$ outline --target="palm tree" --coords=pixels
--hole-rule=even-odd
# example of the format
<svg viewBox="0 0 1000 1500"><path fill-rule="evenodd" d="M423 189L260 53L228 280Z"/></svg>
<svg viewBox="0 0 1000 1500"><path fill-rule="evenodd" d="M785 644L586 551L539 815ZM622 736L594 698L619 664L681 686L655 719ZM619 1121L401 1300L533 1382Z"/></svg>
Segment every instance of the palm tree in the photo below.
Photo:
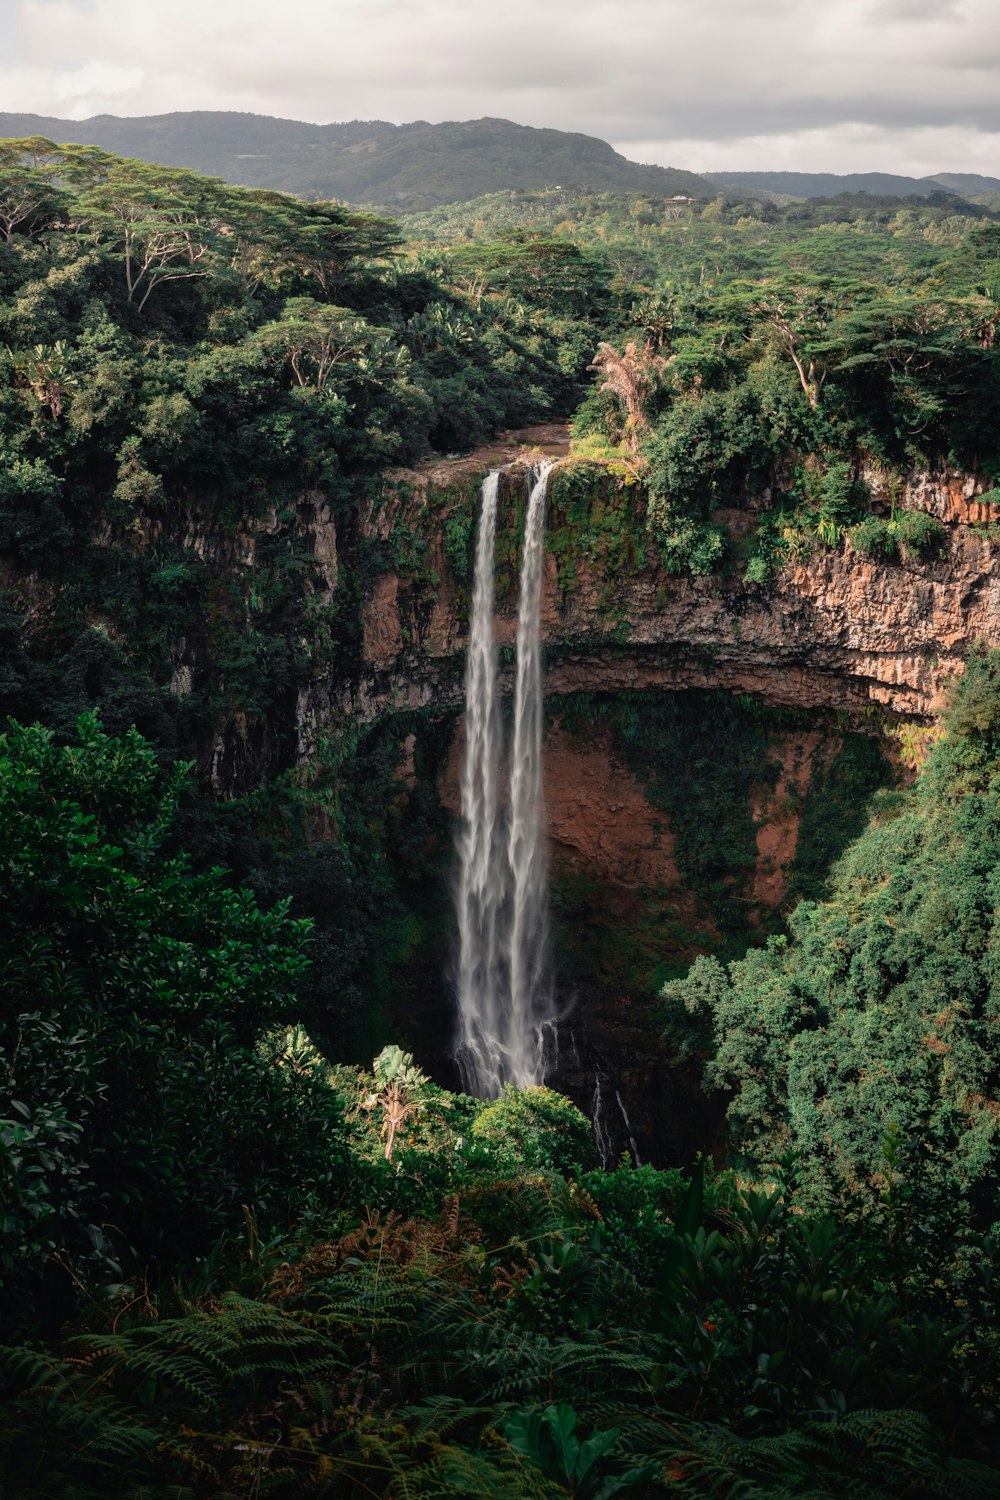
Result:
<svg viewBox="0 0 1000 1500"><path fill-rule="evenodd" d="M601 389L610 393L624 403L626 414L623 436L635 457L638 452L641 431L647 424L646 405L656 385L658 377L669 361L654 353L650 342L643 345L629 340L621 353L607 342L600 343L594 361L588 368L604 376Z"/></svg>

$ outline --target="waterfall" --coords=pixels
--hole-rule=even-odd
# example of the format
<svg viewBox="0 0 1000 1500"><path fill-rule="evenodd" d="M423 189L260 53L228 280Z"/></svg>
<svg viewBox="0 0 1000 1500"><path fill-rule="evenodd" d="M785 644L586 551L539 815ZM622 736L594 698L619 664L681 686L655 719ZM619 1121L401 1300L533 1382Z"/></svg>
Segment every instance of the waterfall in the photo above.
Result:
<svg viewBox="0 0 1000 1500"><path fill-rule="evenodd" d="M545 463L532 487L527 509L519 602L514 728L511 759L508 859L512 884L509 943L510 1010L511 1022L508 1056L511 1080L519 1086L540 1082L543 1075L542 1024L551 1018L552 998L547 979L548 897L546 834L541 765L543 706L539 613L544 547L545 504L551 463Z"/></svg>
<svg viewBox="0 0 1000 1500"><path fill-rule="evenodd" d="M591 1106L591 1117L595 1144L602 1167L609 1169L616 1167L620 1151L616 1144L616 1133L612 1128L605 1101L605 1085L607 1080L599 1067L596 1073L595 1088ZM624 1137L636 1167L643 1165L633 1134L631 1123L619 1089L614 1087L614 1097L624 1129Z"/></svg>
<svg viewBox="0 0 1000 1500"><path fill-rule="evenodd" d="M514 725L510 759L510 798L506 818L500 810L500 742L493 633L495 532L499 474L491 474L483 484L466 677L466 750L462 781L463 832L460 840L458 1001L460 1030L457 1056L465 1089L480 1097L494 1097L508 1081L520 1087L541 1082L544 1076L544 1031L554 1018L552 992L547 969L547 872L541 759L543 708L539 617L544 544L544 519L550 461L533 478L527 509L518 619Z"/></svg>
<svg viewBox="0 0 1000 1500"><path fill-rule="evenodd" d="M458 1057L465 1089L482 1098L499 1091L495 1053L490 1040L498 1034L502 1021L501 922L505 882L497 841L500 732L496 685L496 650L493 636L495 527L500 474L493 471L483 483L477 543L466 674L465 705L466 748L461 787L461 802L464 827L459 843L460 867L458 894L459 955L457 975L460 1030Z"/></svg>

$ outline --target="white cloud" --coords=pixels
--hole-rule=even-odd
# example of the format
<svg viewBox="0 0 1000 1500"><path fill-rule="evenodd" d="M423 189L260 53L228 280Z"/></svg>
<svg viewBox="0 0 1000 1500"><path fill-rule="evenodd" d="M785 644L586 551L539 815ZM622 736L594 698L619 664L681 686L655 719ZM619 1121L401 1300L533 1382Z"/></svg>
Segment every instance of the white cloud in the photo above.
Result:
<svg viewBox="0 0 1000 1500"><path fill-rule="evenodd" d="M513 0L487 7L447 0L195 0L156 6L137 0L15 0L20 41L0 73L3 107L79 117L92 112L151 114L177 109L240 109L317 121L369 118L442 120L494 115L602 136L660 160L667 147L674 163L758 164L760 150L791 151L798 167L905 170L939 147L950 155L926 164L937 170L969 168L971 152L980 170L1000 171L1000 160L986 161L1000 127L1000 32L994 0L755 0Z"/></svg>
<svg viewBox="0 0 1000 1500"><path fill-rule="evenodd" d="M617 149L633 160L663 165L682 164L697 172L756 170L852 173L888 172L917 177L948 171L976 173L993 177L1000 175L1000 131L985 133L954 126L894 131L862 124L847 124L839 126L778 134L741 137L721 143L703 138L679 138L655 141L620 140L614 143Z"/></svg>

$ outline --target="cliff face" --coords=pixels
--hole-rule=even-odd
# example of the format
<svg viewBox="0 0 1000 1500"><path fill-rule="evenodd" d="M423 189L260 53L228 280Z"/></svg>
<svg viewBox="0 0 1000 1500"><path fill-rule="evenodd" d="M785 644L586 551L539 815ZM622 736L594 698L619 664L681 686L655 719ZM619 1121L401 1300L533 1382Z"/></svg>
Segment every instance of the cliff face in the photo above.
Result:
<svg viewBox="0 0 1000 1500"><path fill-rule="evenodd" d="M693 890L699 878L678 865L677 844L687 850L693 831L676 828L677 808L650 792L649 781L695 756L726 762L726 744L697 748L690 726L666 745L651 735L628 765L620 736L559 710L584 698L638 702L640 695L687 695L689 725L711 706L690 693L748 695L773 710L755 774L736 785L742 770L734 763L719 782L719 796L740 802L745 825L736 868L721 875L745 925L762 928L806 886L792 875L806 857L800 847L803 809L839 763L849 731L879 732L898 719L933 722L945 684L976 640L1000 645L1000 544L988 530L1000 509L978 498L984 485L956 473L917 474L893 494L868 475L876 507L924 509L944 522L946 534L936 556L885 561L862 556L847 541L800 558L765 585L747 583L738 570L722 577L670 577L645 542L639 491L592 468L582 486L573 464L554 472L542 608L550 723L545 754L551 866L580 943L587 925L618 936L588 947L588 967L619 983L650 985L667 969L722 941L718 906ZM421 568L390 566L374 577L363 610L362 668L351 689L316 680L300 700L300 755L309 758L321 725L340 712L371 722L405 709L456 716L456 734L437 788L443 805L457 816L469 579L456 576L444 540L460 511L471 530L482 470L463 459L405 476L406 486L367 518L369 535L386 545L397 532L430 537ZM525 483L515 463L502 496L497 554L498 633L505 690L511 687L516 626L516 562ZM738 511L724 516L736 534L753 529L753 515ZM753 726L749 720L732 725L732 734L748 745ZM537 434L558 454L557 431ZM620 937L628 930L633 951L624 957ZM488 454L493 464L509 456L501 449Z"/></svg>
<svg viewBox="0 0 1000 1500"><path fill-rule="evenodd" d="M985 486L955 473L915 475L892 495L869 475L876 509L923 509L943 522L946 534L936 556L885 561L863 556L847 542L803 556L764 585L747 583L738 566L722 577L670 577L646 545L637 490L594 474L592 496L582 493L569 468L554 473L542 608L549 718L544 764L557 966L589 1063L569 1058L557 1081L583 1103L592 1100L604 1067L616 1076L643 1154L671 1161L699 1103L682 1076L656 1071L656 989L700 951L735 952L776 926L794 899L821 893L828 865L864 824L869 794L893 774L882 753L895 720L933 724L945 685L976 641L1000 646L1000 544L989 531L1000 510L979 498ZM435 786L443 807L458 815L468 582L452 565L445 539L460 512L471 521L481 473L455 465L435 475L408 475L412 496L369 518L372 534L387 542L396 528L432 537L422 567L391 566L375 577L363 610L363 662L348 702L360 720L382 720L403 709L453 716L455 728ZM516 562L524 485L515 467L502 497L497 556L498 638L505 689L511 686L516 625ZM322 682L315 682L308 709L320 722L328 712ZM753 529L752 514L725 515L736 537Z"/></svg>
<svg viewBox="0 0 1000 1500"><path fill-rule="evenodd" d="M978 501L983 486L961 476L919 474L895 498L901 509L924 509L946 522L947 538L937 558L884 561L861 556L847 541L801 559L766 585L748 584L739 577L672 577L648 557L630 575L608 578L601 555L575 558L572 588L560 587L557 557L548 555L543 600L544 638L548 648L547 693L700 687L755 694L771 704L856 711L877 707L893 715L926 720L936 713L943 683L960 668L971 643L1000 644L1000 542L982 528L1000 517L1000 507ZM363 715L388 707L457 704L461 701L464 621L457 605L459 591L439 548L432 565L442 582L431 598L418 599L397 572L380 577L364 611L365 666L357 704ZM512 592L500 599L498 638L502 647L514 644L516 604ZM621 489L619 505L637 505L635 491Z"/></svg>
<svg viewBox="0 0 1000 1500"><path fill-rule="evenodd" d="M915 474L891 492L876 473L867 476L877 506L927 511L945 524L946 540L935 557L880 560L860 555L847 541L800 558L765 585L747 583L738 570L718 578L667 575L644 536L641 493L590 464L556 469L549 499L552 518L542 603L548 695L699 688L751 693L771 705L861 713L866 710L927 722L936 715L942 688L976 640L1000 645L1000 541L993 535L1000 508L980 498L986 483L951 472ZM362 726L396 710L455 711L462 703L469 586L467 566L482 475L487 466L513 462L505 496L507 552L499 567L498 641L512 648L516 629L516 544L524 488L515 462L523 439L557 457L566 451L565 430L551 426L513 435L466 459L443 461L393 477L380 503L369 503L349 534L340 535L320 495L303 496L293 512L263 516L239 533L225 535L209 516L188 518L183 540L242 601L236 611L252 622L254 578L286 546L310 564L300 575L306 616L288 627L305 646L277 717L249 724L236 712L219 724L202 760L220 794L247 788L293 765L307 771L348 719ZM219 674L212 644L189 634L173 639L171 688L181 698ZM327 616L341 629L351 619L349 650L325 651L321 638ZM737 534L753 528L752 513L720 513Z"/></svg>
<svg viewBox="0 0 1000 1500"><path fill-rule="evenodd" d="M592 963L624 981L650 983L666 964L719 941L718 912L692 894L692 871L678 867L676 811L647 785L666 753L653 737L629 765L613 729L591 730L586 714L564 717L560 704L691 693L746 695L794 718L769 725L766 755L774 775L752 778L738 791L756 846L728 876L746 922L760 927L795 894L802 805L841 754L847 727L873 732L895 717L932 723L943 687L975 640L1000 645L1000 545L991 532L1000 509L981 498L983 484L956 473L916 474L892 494L875 473L867 476L877 507L922 509L942 520L947 535L936 557L884 561L862 556L847 542L802 557L765 585L747 583L737 567L721 578L667 575L645 537L642 493L598 467L570 462L553 472L542 610L550 719L546 758L552 869L580 930L589 920L583 887L601 890L601 918L617 931L673 927L675 938L639 947L627 962L592 950ZM288 629L309 639L269 714L223 711L202 761L217 791L225 796L293 766L310 776L342 752L346 737L412 709L457 725L435 792L445 809L457 815L470 557L483 469L510 464L502 495L497 555L498 633L506 689L513 674L518 553L526 487L516 459L523 443L561 458L566 453L565 431L553 426L510 435L480 453L398 474L341 534L319 494L228 533L209 516L188 515L182 540L221 581L234 581L229 606L237 623L253 621L256 582L285 554L309 560L297 576L305 604ZM217 639L195 630L174 641L172 691L181 700L212 680L219 648ZM739 542L754 526L752 512L722 514ZM337 649L323 650L330 619L350 624ZM675 761L696 754L687 728L672 741ZM734 797L734 768L719 795ZM746 744L750 721L731 730ZM725 746L697 752L725 760Z"/></svg>
<svg viewBox="0 0 1000 1500"><path fill-rule="evenodd" d="M877 506L924 509L942 520L947 535L936 557L880 561L860 555L847 542L803 556L765 585L747 583L738 563L722 576L696 578L667 575L646 538L641 493L596 466L568 463L553 474L542 608L549 718L545 756L555 949L561 982L589 1036L583 1050L592 1061L561 1080L582 1102L593 1096L602 1059L612 1059L630 1114L658 1160L668 1160L696 1096L682 1086L667 1125L660 1101L669 1079L647 1076L657 1022L652 994L699 951L734 952L774 928L795 898L819 894L829 864L864 822L867 798L888 776L879 733L898 719L933 724L944 685L975 640L1000 646L1000 545L990 532L1000 510L980 498L984 485L955 474L917 475L892 495L869 476ZM448 814L457 815L471 554L482 474L488 466L514 462L501 496L497 556L498 637L505 688L512 686L519 548L525 490L516 437L481 454L390 477L380 498L336 525L317 495L226 536L208 517L192 520L183 540L230 591L223 596L235 626L252 625L261 578L290 579L287 640L303 643L271 711L254 716L224 709L205 765L223 796L293 767L338 785L345 760L359 755L391 783L373 787L363 816L407 878L415 860L438 906L386 970L387 1027L442 1078L450 1065L448 877L454 857ZM221 627L175 641L173 691L182 698L212 680ZM745 510L725 515L740 548L754 525ZM524 436L559 457L562 434L554 428ZM272 620L283 620L282 590L272 583ZM312 834L333 839L336 813Z"/></svg>

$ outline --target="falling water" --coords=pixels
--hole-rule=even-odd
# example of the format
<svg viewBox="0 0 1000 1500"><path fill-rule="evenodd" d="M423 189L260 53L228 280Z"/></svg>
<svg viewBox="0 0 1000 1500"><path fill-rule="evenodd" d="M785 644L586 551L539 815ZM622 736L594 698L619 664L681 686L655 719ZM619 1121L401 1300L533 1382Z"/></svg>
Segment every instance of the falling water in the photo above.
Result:
<svg viewBox="0 0 1000 1500"><path fill-rule="evenodd" d="M504 1000L501 967L501 920L505 883L497 837L500 737L496 690L496 650L493 636L495 527L500 474L494 471L483 482L466 671L466 747L461 789L464 828L459 842L460 868L458 895L459 956L458 985L460 1036L457 1054L466 1090L482 1098L499 1092L496 1049L490 1040L499 1034Z"/></svg>
<svg viewBox="0 0 1000 1500"><path fill-rule="evenodd" d="M547 485L552 463L544 463L533 486L527 508L519 604L514 730L511 757L511 781L508 860L512 881L509 945L510 1009L511 1024L508 1045L510 1077L519 1087L542 1081L544 1059L541 1027L552 1018L552 993L547 980L548 886L541 757L542 749L543 704L539 617Z"/></svg>
<svg viewBox="0 0 1000 1500"><path fill-rule="evenodd" d="M506 821L499 810L499 736L493 630L495 521L499 475L493 474L484 482L478 540L466 685L466 755L462 784L463 829L458 904L460 939L458 986L460 1033L457 1055L465 1089L481 1097L494 1097L507 1081L521 1087L542 1081L545 1069L543 1035L554 1018L552 992L547 973L547 877L541 759L543 702L539 622L546 492L551 463L546 461L533 481L527 509L518 622L514 726L511 750L510 801Z"/></svg>
<svg viewBox="0 0 1000 1500"><path fill-rule="evenodd" d="M608 1081L599 1067L596 1074L594 1095L591 1104L591 1119L598 1156L602 1166L609 1169L616 1166L621 1153L616 1144L616 1134L609 1118L606 1101L605 1086ZM626 1141L635 1166L640 1167L642 1163L637 1144L632 1133L632 1126L619 1089L614 1087L614 1099L620 1115Z"/></svg>

